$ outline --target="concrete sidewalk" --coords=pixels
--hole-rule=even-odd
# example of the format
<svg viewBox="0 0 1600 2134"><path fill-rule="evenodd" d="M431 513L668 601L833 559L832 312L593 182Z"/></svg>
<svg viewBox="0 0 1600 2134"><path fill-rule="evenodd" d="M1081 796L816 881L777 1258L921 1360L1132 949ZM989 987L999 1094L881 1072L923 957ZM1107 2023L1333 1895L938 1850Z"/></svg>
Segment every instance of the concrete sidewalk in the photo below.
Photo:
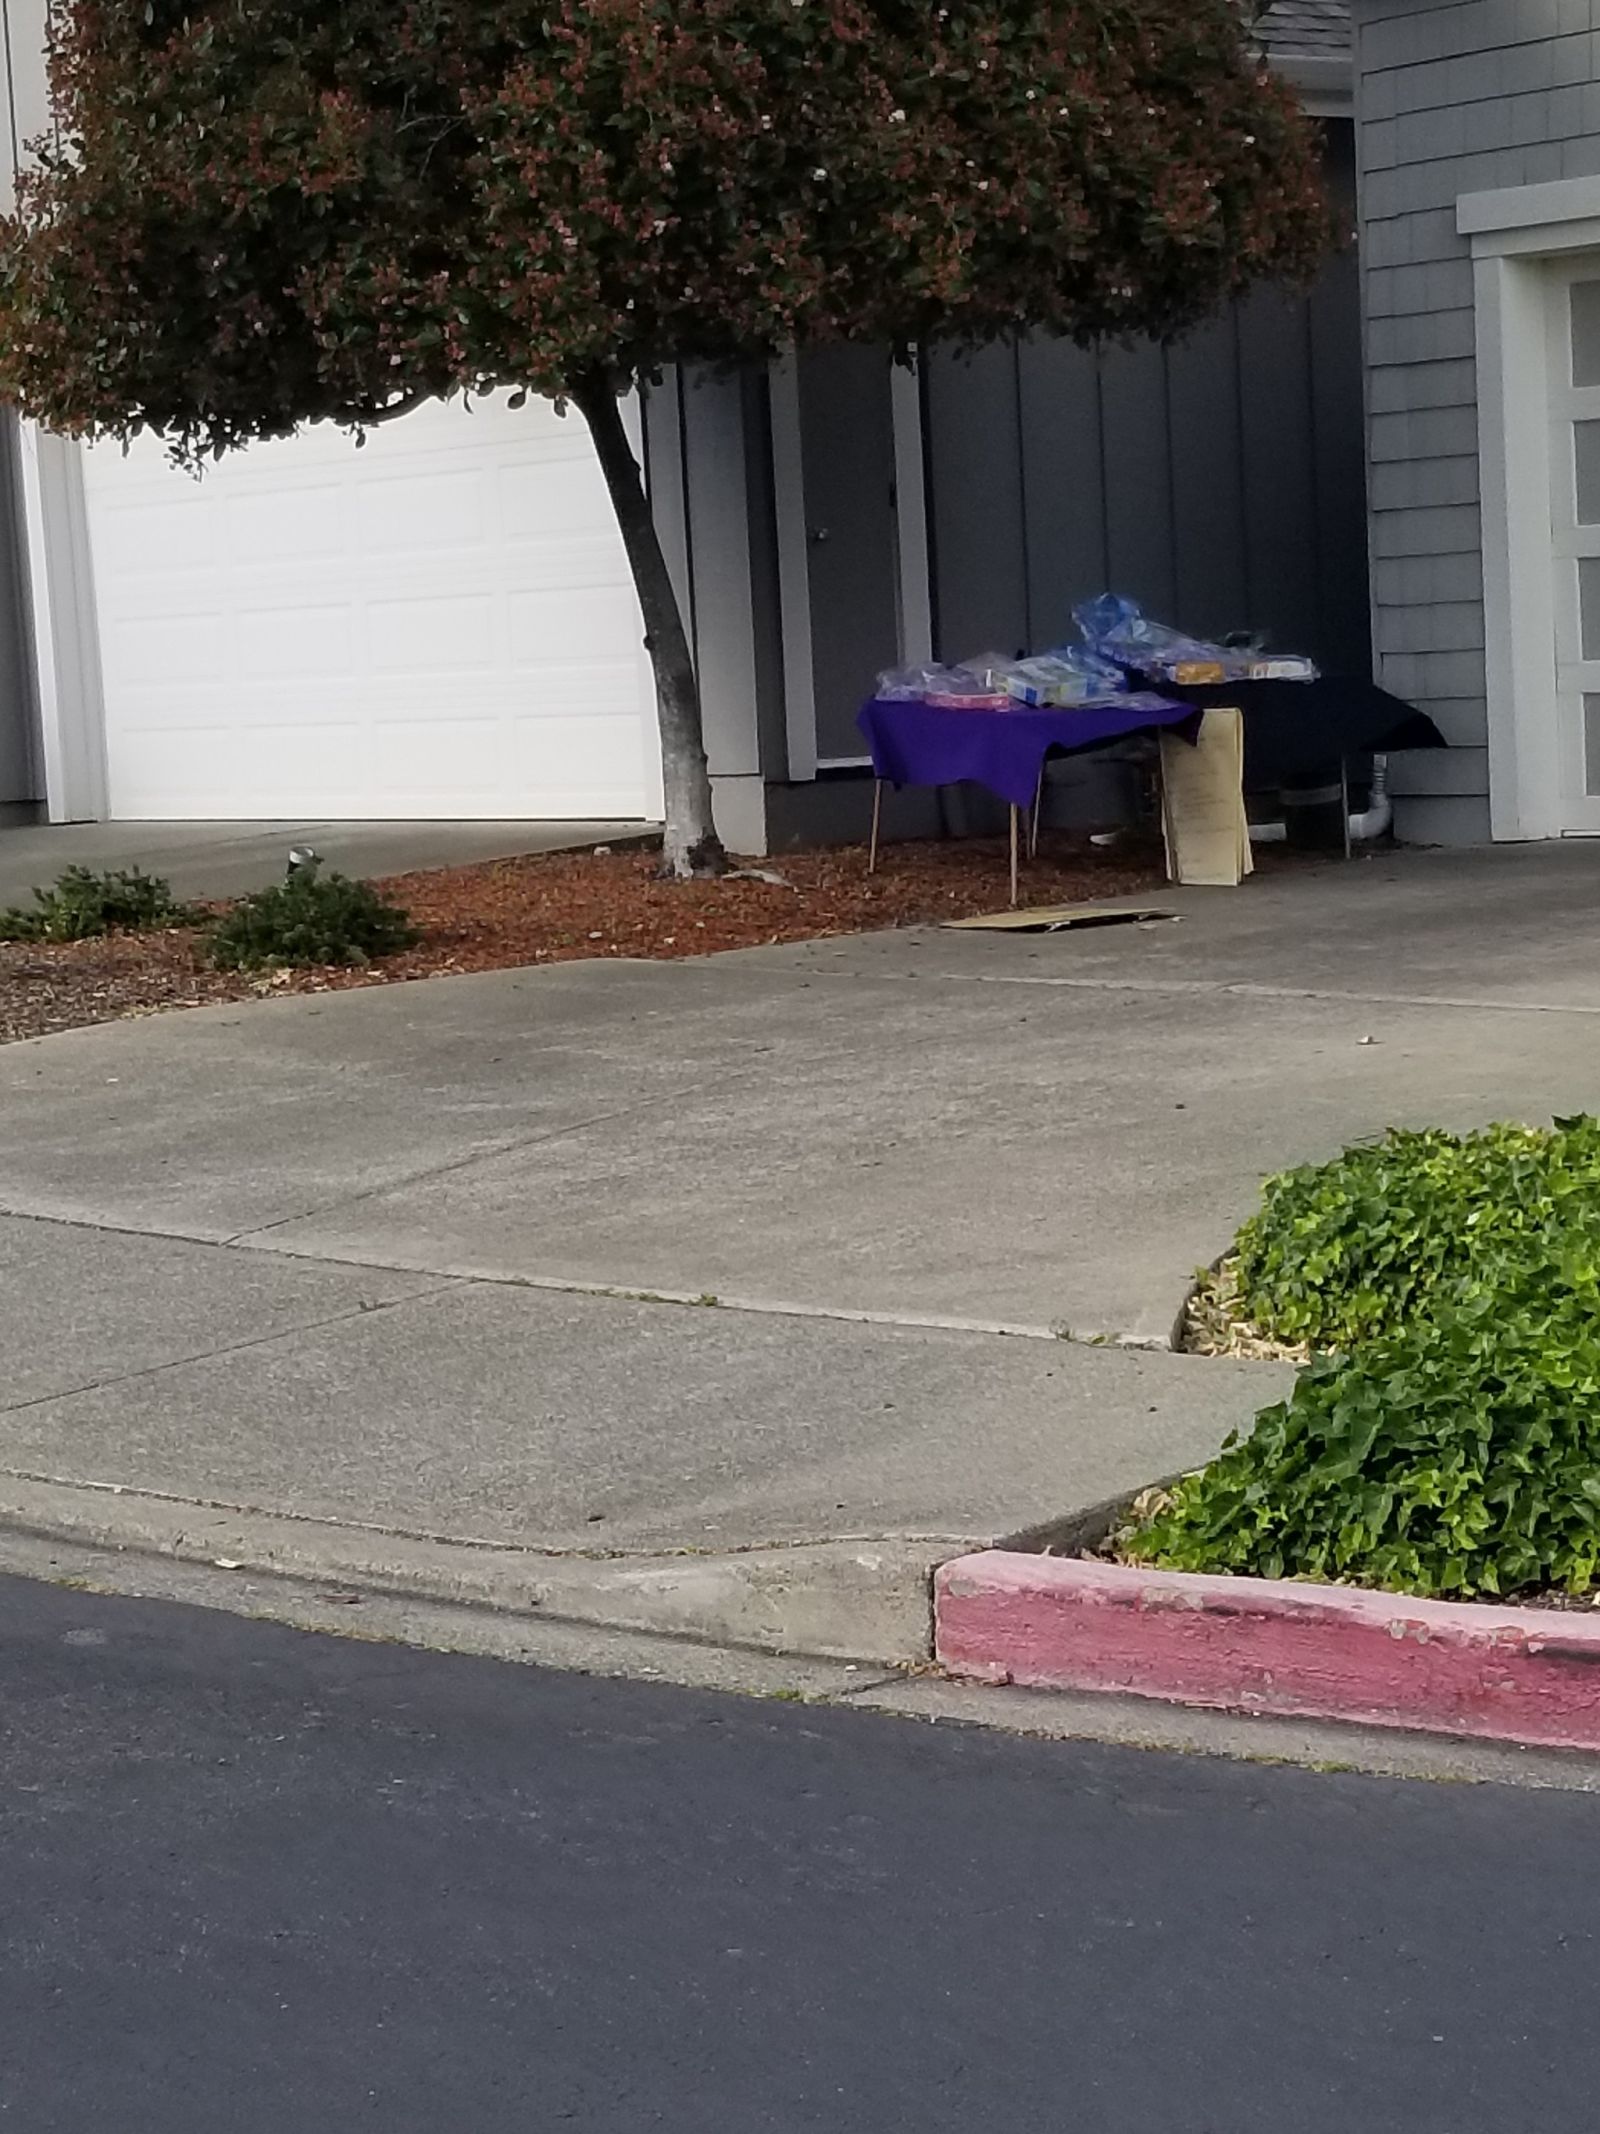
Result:
<svg viewBox="0 0 1600 2134"><path fill-rule="evenodd" d="M665 965L600 962L213 1009L71 1033L0 1052L0 1342L0 1509L44 1525L341 1575L422 1581L447 1558L453 1591L529 1595L552 1612L890 1657L882 1637L915 1638L927 1565L1202 1459L1287 1382L1281 1369L1163 1355L1192 1269L1221 1249L1267 1172L1399 1121L1540 1117L1600 1104L1600 851L1572 846L1474 855L1408 855L1170 898L1175 924L1035 940L911 933ZM843 1598L831 1643L793 1596L822 1578ZM1155 1348L1086 1347L1087 1334Z"/></svg>

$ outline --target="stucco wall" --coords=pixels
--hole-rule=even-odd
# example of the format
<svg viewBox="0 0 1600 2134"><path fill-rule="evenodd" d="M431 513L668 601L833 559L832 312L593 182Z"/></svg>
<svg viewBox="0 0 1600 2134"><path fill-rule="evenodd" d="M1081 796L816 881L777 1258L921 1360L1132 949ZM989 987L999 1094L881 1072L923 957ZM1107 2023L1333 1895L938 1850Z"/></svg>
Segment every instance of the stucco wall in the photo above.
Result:
<svg viewBox="0 0 1600 2134"><path fill-rule="evenodd" d="M1600 173L1600 89L1590 0L1356 0L1358 150L1362 215L1374 616L1380 680L1430 711L1453 745L1449 756L1412 756L1400 767L1404 830L1413 837L1454 841L1488 837L1485 675L1472 263L1456 224L1456 201L1464 193Z"/></svg>

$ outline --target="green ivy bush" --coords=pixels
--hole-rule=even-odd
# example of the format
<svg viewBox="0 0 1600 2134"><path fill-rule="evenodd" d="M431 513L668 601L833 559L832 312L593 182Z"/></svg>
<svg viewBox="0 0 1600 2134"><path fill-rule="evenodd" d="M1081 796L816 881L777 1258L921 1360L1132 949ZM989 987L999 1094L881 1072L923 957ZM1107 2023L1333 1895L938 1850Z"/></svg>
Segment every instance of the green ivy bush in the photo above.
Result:
<svg viewBox="0 0 1600 2134"><path fill-rule="evenodd" d="M1493 1284L1505 1262L1513 1269L1600 1234L1600 1120L1582 1115L1540 1130L1503 1122L1461 1137L1441 1131L1392 1131L1375 1144L1354 1147L1332 1162L1292 1171L1268 1182L1261 1209L1239 1233L1235 1274L1239 1307L1252 1326L1276 1340L1324 1349L1347 1347L1402 1327L1465 1278Z"/></svg>
<svg viewBox="0 0 1600 2134"><path fill-rule="evenodd" d="M213 961L223 968L250 969L277 966L359 965L409 949L422 938L405 911L365 882L353 881L337 871L324 875L313 862L294 871L282 882L238 901L214 926L209 944Z"/></svg>
<svg viewBox="0 0 1600 2134"><path fill-rule="evenodd" d="M1176 1569L1343 1581L1427 1595L1468 1598L1554 1587L1588 1591L1600 1565L1600 1121L1588 1116L1559 1120L1548 1130L1498 1124L1475 1134L1403 1133L1273 1181L1239 1240L1240 1298L1255 1325L1322 1351L1299 1375L1293 1392L1116 1541L1122 1558Z"/></svg>
<svg viewBox="0 0 1600 2134"><path fill-rule="evenodd" d="M1323 1356L1301 1371L1290 1400L1264 1411L1248 1436L1235 1436L1205 1469L1179 1483L1149 1523L1120 1537L1123 1557L1170 1568L1335 1580L1441 1597L1476 1597L1550 1586L1587 1590L1600 1563L1600 1290L1591 1278L1574 1287L1567 1267L1553 1263L1528 1270L1516 1288L1473 1286L1350 1355Z"/></svg>
<svg viewBox="0 0 1600 2134"><path fill-rule="evenodd" d="M0 911L0 941L69 942L119 932L146 932L196 925L200 914L176 901L167 880L142 873L138 868L98 873L77 865L64 871L50 889L33 889L33 908L10 907Z"/></svg>

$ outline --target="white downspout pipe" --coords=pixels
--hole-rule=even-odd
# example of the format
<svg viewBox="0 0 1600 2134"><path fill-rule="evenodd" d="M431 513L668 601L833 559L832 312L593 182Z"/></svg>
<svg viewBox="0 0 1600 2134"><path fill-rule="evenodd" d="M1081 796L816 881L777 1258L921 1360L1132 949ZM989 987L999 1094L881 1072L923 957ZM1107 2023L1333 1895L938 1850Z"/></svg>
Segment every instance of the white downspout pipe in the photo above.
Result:
<svg viewBox="0 0 1600 2134"><path fill-rule="evenodd" d="M1387 758L1382 755L1374 756L1368 807L1363 811L1351 813L1347 819L1351 843L1368 843L1381 837L1390 829L1393 818L1393 806L1387 790ZM1287 825L1283 820L1250 824L1248 833L1253 844L1284 843L1287 838Z"/></svg>
<svg viewBox="0 0 1600 2134"><path fill-rule="evenodd" d="M1387 758L1376 754L1373 763L1368 808L1364 811L1349 816L1349 835L1353 843L1369 842L1385 834L1393 822L1393 806L1387 790Z"/></svg>

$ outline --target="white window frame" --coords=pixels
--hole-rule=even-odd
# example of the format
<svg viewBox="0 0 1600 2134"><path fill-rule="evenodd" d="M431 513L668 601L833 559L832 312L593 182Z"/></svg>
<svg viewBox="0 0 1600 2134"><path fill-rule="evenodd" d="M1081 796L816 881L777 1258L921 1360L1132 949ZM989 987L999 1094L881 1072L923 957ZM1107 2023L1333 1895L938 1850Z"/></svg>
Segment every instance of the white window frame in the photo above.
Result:
<svg viewBox="0 0 1600 2134"><path fill-rule="evenodd" d="M1459 196L1456 227L1470 241L1474 273L1491 835L1505 841L1558 838L1567 826L1570 796L1566 790L1556 676L1555 561L1552 542L1547 263L1571 252L1600 251L1600 178L1587 177Z"/></svg>

